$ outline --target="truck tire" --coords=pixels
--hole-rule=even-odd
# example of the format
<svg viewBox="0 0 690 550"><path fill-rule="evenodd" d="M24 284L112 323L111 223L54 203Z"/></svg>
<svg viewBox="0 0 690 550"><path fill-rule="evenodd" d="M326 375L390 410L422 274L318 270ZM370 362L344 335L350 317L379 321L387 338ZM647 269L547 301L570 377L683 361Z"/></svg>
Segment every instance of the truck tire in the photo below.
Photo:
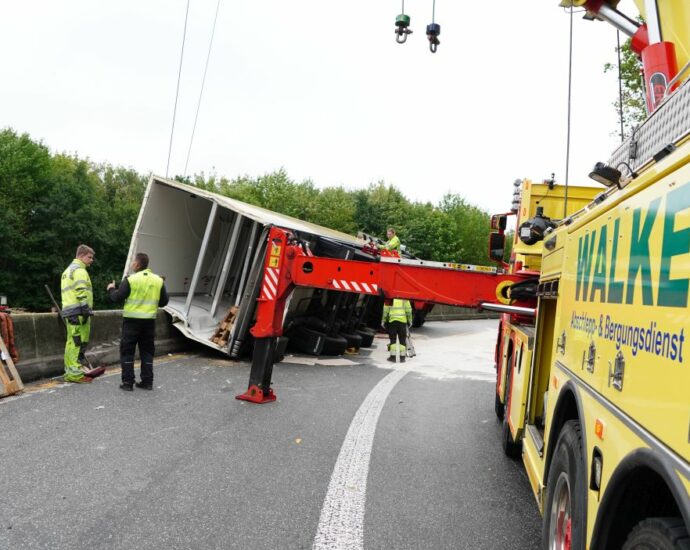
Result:
<svg viewBox="0 0 690 550"><path fill-rule="evenodd" d="M324 341L323 348L321 352L322 355L331 356L336 356L343 355L348 345L347 341L344 337L338 336L332 336L324 335Z"/></svg>
<svg viewBox="0 0 690 550"><path fill-rule="evenodd" d="M506 455L507 456L513 459L520 458L522 451L522 441L515 441L511 433L507 415L504 415L502 423L502 446Z"/></svg>
<svg viewBox="0 0 690 550"><path fill-rule="evenodd" d="M669 518L652 518L641 521L631 532L623 546L623 550L644 550L648 549L665 550L686 550L690 549L690 536L682 518L674 517Z"/></svg>
<svg viewBox="0 0 690 550"><path fill-rule="evenodd" d="M569 420L563 426L559 435L547 479L547 498L545 502L542 540L544 548L581 550L585 549L586 527L585 510L587 493L586 476L582 446L581 428L579 420Z"/></svg>
<svg viewBox="0 0 690 550"><path fill-rule="evenodd" d="M285 354L286 348L289 340L286 336L276 337L276 346L274 352L273 359L274 363L278 363L283 361Z"/></svg>
<svg viewBox="0 0 690 550"><path fill-rule="evenodd" d="M345 338L347 341L347 348L354 348L359 349L362 345L362 336L356 333L339 333L339 336Z"/></svg>
<svg viewBox="0 0 690 550"><path fill-rule="evenodd" d="M500 400L498 393L495 393L495 412L497 417L499 421L502 421L504 417L504 409L505 411L504 405Z"/></svg>
<svg viewBox="0 0 690 550"><path fill-rule="evenodd" d="M372 330L368 329L361 329L354 332L362 337L361 347L367 348L372 346L375 336L376 332Z"/></svg>
<svg viewBox="0 0 690 550"><path fill-rule="evenodd" d="M425 322L426 318L428 312L424 310L415 310L413 314L412 327L417 328L422 327Z"/></svg>
<svg viewBox="0 0 690 550"><path fill-rule="evenodd" d="M326 335L323 333L304 326L299 326L291 330L288 335L289 339L289 346L299 351L309 354L317 356L321 354L326 340Z"/></svg>
<svg viewBox="0 0 690 550"><path fill-rule="evenodd" d="M514 440L510 430L509 419L511 389L511 385L512 366L508 371L506 380L505 401L505 405L502 417L502 446L506 456L514 459L521 456L522 448L522 442Z"/></svg>

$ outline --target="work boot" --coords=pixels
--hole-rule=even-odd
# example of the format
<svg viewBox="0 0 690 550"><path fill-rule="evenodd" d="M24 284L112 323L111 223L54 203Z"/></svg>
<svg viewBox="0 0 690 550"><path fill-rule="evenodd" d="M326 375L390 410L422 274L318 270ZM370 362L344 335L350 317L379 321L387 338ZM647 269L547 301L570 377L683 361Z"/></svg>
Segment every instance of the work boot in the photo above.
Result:
<svg viewBox="0 0 690 550"><path fill-rule="evenodd" d="M389 356L387 359L387 361L391 362L395 362L396 360L394 356Z"/></svg>
<svg viewBox="0 0 690 550"><path fill-rule="evenodd" d="M404 363L406 360L405 356L401 356L400 361L402 363Z"/></svg>
<svg viewBox="0 0 690 550"><path fill-rule="evenodd" d="M120 384L119 388L125 391L129 391L129 392L133 391L133 385L130 383L123 383L121 384Z"/></svg>
<svg viewBox="0 0 690 550"><path fill-rule="evenodd" d="M153 387L152 383L148 382L140 381L141 382L136 382L135 385L138 388L148 390L153 390Z"/></svg>

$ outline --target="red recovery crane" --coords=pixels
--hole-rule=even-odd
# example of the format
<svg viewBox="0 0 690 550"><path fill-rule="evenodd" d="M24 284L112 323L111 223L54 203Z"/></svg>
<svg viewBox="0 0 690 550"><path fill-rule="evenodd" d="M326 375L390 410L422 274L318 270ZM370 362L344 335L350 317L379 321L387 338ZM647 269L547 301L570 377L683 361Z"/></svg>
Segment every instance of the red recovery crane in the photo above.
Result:
<svg viewBox="0 0 690 550"><path fill-rule="evenodd" d="M271 381L277 337L282 335L285 309L295 287L306 287L420 301L466 307L492 309L520 317L533 318L535 313L536 299L527 292L523 294L517 291L520 287L519 283L535 281L535 273L502 273L497 268L471 265L403 259L392 255L372 255L372 262L318 257L290 230L273 226L269 233L261 290L258 300L256 322L251 331L255 341L248 390L235 398L256 403L272 402L277 398L271 387Z"/></svg>

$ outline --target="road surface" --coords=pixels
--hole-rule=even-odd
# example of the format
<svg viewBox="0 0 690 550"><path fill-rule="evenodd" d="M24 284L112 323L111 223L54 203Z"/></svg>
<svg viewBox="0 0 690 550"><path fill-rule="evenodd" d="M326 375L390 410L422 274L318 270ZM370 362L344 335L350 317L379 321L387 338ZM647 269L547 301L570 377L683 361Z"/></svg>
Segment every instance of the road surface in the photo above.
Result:
<svg viewBox="0 0 690 550"><path fill-rule="evenodd" d="M355 356L325 359L290 356L274 369L273 384L279 401L259 406L233 399L247 387L249 364L228 361L209 352L159 358L155 367L155 391L119 391L119 372L116 368L90 385L66 385L56 381L31 385L25 394L0 401L0 548L103 549L356 548L371 549L539 549L541 519L520 462L504 457L500 443L500 427L493 410L493 350L497 320L472 321L430 322L413 334L418 356L398 367L386 362L385 340L376 338L375 347Z"/></svg>

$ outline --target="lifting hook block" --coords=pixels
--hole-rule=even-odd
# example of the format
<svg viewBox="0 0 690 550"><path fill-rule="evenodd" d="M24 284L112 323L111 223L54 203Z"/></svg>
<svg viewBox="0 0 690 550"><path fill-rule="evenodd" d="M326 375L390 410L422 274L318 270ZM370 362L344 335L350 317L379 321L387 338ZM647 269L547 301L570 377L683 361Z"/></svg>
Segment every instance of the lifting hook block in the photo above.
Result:
<svg viewBox="0 0 690 550"><path fill-rule="evenodd" d="M396 43L402 44L406 42L407 36L413 32L409 27L410 23L410 17L404 14L401 14L396 17L395 23L396 27L395 31L396 35Z"/></svg>
<svg viewBox="0 0 690 550"><path fill-rule="evenodd" d="M430 45L430 50L432 53L436 53L438 45L440 44L438 37L441 32L441 28L439 24L433 23L428 25L427 24L426 32Z"/></svg>

